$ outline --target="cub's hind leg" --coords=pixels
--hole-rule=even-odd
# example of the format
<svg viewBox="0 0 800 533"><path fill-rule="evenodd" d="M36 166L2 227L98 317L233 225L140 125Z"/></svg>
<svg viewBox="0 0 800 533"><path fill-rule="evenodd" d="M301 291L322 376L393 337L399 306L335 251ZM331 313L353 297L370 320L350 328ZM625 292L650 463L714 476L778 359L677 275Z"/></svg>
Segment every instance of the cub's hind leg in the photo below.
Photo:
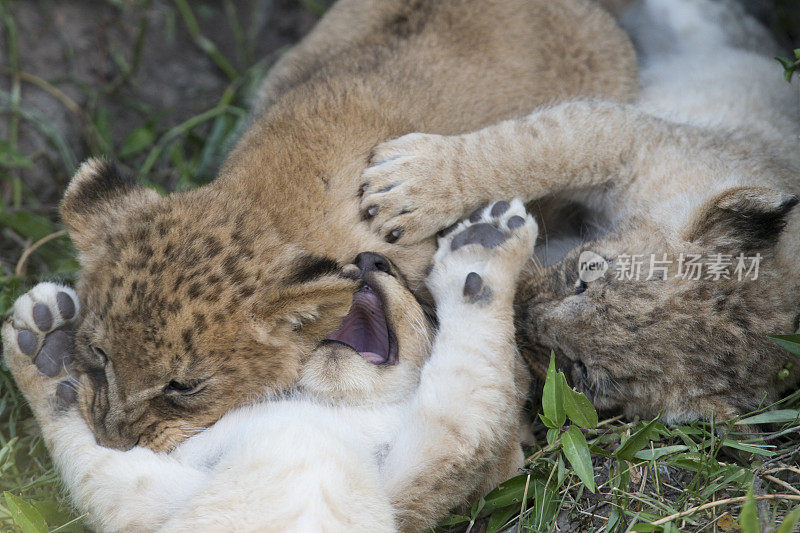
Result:
<svg viewBox="0 0 800 533"><path fill-rule="evenodd" d="M91 523L101 531L150 531L158 529L166 518L175 512L202 481L203 475L198 471L180 464L164 455L158 455L149 450L137 448L124 452L99 446L75 405L79 381L72 373L72 333L80 317L80 304L72 289L52 283L41 283L15 301L12 315L2 328L4 360L39 422L45 442L75 505L83 512L87 512Z"/></svg>

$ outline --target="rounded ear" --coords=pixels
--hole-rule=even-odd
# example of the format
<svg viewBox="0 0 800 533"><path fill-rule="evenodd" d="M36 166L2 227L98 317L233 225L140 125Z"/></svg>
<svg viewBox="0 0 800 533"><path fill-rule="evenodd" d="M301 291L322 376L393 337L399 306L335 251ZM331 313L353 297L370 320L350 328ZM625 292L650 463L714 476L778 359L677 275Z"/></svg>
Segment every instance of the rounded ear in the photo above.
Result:
<svg viewBox="0 0 800 533"><path fill-rule="evenodd" d="M738 187L726 190L707 201L700 207L688 229L686 239L692 242L697 241L711 246L720 247L742 252L764 250L774 245L785 227L789 213L798 203L798 196L766 187Z"/></svg>
<svg viewBox="0 0 800 533"><path fill-rule="evenodd" d="M252 313L255 320L263 325L262 329L273 335L291 332L300 332L311 337L322 337L336 330L351 306L356 283L352 280L338 277L321 278L299 283L295 281L294 277L290 277L282 287L272 287L268 296L258 298Z"/></svg>
<svg viewBox="0 0 800 533"><path fill-rule="evenodd" d="M62 218L77 249L83 253L97 246L99 237L107 233L109 227L119 214L130 208L150 201L158 196L154 191L145 189L139 186L129 177L122 176L114 163L101 159L93 158L85 161L70 181L61 203L60 210Z"/></svg>

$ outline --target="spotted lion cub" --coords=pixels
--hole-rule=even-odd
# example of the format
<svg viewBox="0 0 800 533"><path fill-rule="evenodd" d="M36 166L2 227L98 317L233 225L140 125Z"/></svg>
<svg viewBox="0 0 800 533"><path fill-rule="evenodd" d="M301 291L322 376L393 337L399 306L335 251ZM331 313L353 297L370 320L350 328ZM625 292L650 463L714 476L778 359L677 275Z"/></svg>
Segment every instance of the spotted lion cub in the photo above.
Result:
<svg viewBox="0 0 800 533"><path fill-rule="evenodd" d="M99 445L75 404L77 380L71 376L71 335L81 311L73 290L45 282L16 301L12 318L2 329L6 362L34 411L48 447L77 507L88 514L93 525L104 531L221 531L226 530L277 531L417 531L430 526L450 508L464 501L463 487L474 487L498 460L497 451L516 430L520 410L514 380L513 296L518 276L533 250L538 228L519 201L498 203L460 224L452 233L441 238L426 283L436 302L440 326L427 361L404 358L397 364L421 368L420 372L394 373L390 379L409 389L401 398L376 385L361 403L320 401L312 394L297 392L283 399L262 401L229 412L213 425L165 454L138 447L124 452ZM391 269L381 268L380 257L373 253L349 270L361 280L364 301L393 283ZM365 379L347 368L347 361L339 361L345 380ZM379 366L363 363L378 382L383 375ZM329 373L317 373L315 380L337 381ZM357 331L340 335L355 344ZM358 312L344 322L365 320Z"/></svg>
<svg viewBox="0 0 800 533"><path fill-rule="evenodd" d="M547 267L523 281L518 297L518 327L527 358L540 375L551 347L563 356L575 383L601 408L625 410L629 415L653 416L662 411L667 421L740 415L792 388L800 379L800 367L789 352L772 342L766 335L796 331L800 317L800 215L795 208L800 190L800 152L798 148L797 88L784 82L771 57L775 48L767 31L732 1L680 0L647 0L636 3L622 18L639 52L643 90L634 105L584 99L544 108L527 116L454 137L415 133L378 146L372 165L363 175L362 209L378 234L401 225L401 243L410 244L453 222L472 206L500 197L520 195L550 216L538 255ZM588 257L598 268L594 273L581 270ZM566 216L555 216L554 202Z"/></svg>

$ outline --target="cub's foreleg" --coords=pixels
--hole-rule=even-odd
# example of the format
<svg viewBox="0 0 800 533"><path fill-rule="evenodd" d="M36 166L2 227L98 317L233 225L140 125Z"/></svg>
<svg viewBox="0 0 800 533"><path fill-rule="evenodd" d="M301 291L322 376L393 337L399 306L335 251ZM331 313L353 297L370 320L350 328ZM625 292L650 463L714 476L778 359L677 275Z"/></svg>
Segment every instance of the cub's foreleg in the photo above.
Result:
<svg viewBox="0 0 800 533"><path fill-rule="evenodd" d="M671 146L680 154L691 148L692 141L687 141L677 127L625 105L601 102L572 102L541 110L519 119L505 121L468 134L447 136L413 133L379 145L374 151L371 166L362 173L362 215L376 232L391 242L410 244L430 237L476 208L498 198L521 197L525 203L554 194L581 192L607 184L589 197L604 203L602 207L613 213L617 207L652 195L631 187L635 182L646 189L646 176L651 169L653 150Z"/></svg>
<svg viewBox="0 0 800 533"><path fill-rule="evenodd" d="M39 422L45 442L76 507L82 512L88 513L90 522L100 531L156 531L198 488L205 477L202 472L179 463L168 456L140 448L123 451L100 447L75 406L78 383L69 373L72 357L72 331L80 314L78 300L72 289L50 283L41 283L15 302L12 318L2 327L4 359Z"/></svg>
<svg viewBox="0 0 800 533"><path fill-rule="evenodd" d="M517 278L531 255L538 227L519 199L511 202L499 202L463 222L449 235L441 238L427 283L435 299L440 325L431 356L423 369L418 391L398 420L397 431L383 468L388 490L400 525L404 530L415 531L423 529L449 509L464 502L497 464L498 456L516 436L520 413L519 394L514 381L515 346L512 302Z"/></svg>

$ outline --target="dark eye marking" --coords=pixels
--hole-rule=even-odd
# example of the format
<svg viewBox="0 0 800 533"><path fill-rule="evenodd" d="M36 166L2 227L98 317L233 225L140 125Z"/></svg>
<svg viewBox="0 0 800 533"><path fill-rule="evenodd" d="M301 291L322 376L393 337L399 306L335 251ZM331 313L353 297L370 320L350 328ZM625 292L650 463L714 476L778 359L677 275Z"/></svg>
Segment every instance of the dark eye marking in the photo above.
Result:
<svg viewBox="0 0 800 533"><path fill-rule="evenodd" d="M101 348L95 345L90 345L90 349L100 362L104 365L108 363L108 358L106 352Z"/></svg>
<svg viewBox="0 0 800 533"><path fill-rule="evenodd" d="M574 294L577 295L581 294L586 291L588 287L588 283L587 282L583 280L579 280L579 281L576 287L575 292Z"/></svg>
<svg viewBox="0 0 800 533"><path fill-rule="evenodd" d="M191 383L172 380L164 387L164 393L176 393L182 395L190 395L199 392L199 383Z"/></svg>
<svg viewBox="0 0 800 533"><path fill-rule="evenodd" d="M311 254L307 254L299 258L293 272L288 278L288 282L292 284L300 284L305 283L326 275L332 275L339 274L341 270L340 265L334 260L330 258Z"/></svg>

